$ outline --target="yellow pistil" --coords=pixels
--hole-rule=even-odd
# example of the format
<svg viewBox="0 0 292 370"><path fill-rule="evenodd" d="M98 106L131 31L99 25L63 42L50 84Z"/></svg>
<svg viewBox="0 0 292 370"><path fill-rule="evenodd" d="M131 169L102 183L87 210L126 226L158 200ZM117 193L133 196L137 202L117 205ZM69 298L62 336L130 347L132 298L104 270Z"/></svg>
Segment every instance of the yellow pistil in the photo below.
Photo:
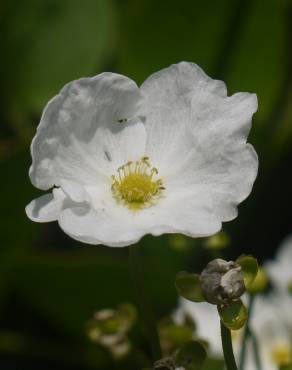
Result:
<svg viewBox="0 0 292 370"><path fill-rule="evenodd" d="M288 365L292 363L292 348L290 344L288 343L283 343L278 343L273 346L272 351L272 358L273 362L279 366L286 365Z"/></svg>
<svg viewBox="0 0 292 370"><path fill-rule="evenodd" d="M151 167L148 157L144 156L140 160L133 162L130 161L117 169L117 175L112 175L112 191L114 196L117 201L122 203L130 209L133 210L139 210L153 204L161 194L162 190L164 190L162 179L155 179L159 171L155 167Z"/></svg>

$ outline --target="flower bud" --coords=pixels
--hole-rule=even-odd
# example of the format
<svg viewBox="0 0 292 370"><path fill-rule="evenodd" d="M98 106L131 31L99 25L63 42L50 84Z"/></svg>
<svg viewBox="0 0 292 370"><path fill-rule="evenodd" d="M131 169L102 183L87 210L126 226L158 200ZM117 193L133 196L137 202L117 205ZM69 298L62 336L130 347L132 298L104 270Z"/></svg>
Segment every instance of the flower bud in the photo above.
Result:
<svg viewBox="0 0 292 370"><path fill-rule="evenodd" d="M201 274L200 277L201 286L203 295L207 302L217 305L227 305L239 299L241 295L245 292L245 287L241 267L238 263L231 261L228 262L222 259L215 259L208 264Z"/></svg>

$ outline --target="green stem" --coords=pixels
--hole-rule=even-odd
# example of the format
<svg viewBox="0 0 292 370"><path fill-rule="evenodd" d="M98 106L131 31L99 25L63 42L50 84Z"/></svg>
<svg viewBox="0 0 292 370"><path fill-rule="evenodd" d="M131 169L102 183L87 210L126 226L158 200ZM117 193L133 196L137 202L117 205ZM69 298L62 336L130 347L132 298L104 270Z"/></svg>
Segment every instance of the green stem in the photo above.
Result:
<svg viewBox="0 0 292 370"><path fill-rule="evenodd" d="M252 345L254 353L255 360L256 366L258 370L262 370L262 367L260 358L259 354L258 343L256 338L253 332L250 332L251 339L252 341Z"/></svg>
<svg viewBox="0 0 292 370"><path fill-rule="evenodd" d="M250 336L250 326L249 328L250 319L252 312L254 297L251 295L249 295L248 310L248 316L243 335L241 344L240 361L239 370L244 370L245 361L246 355L246 350L247 342Z"/></svg>
<svg viewBox="0 0 292 370"><path fill-rule="evenodd" d="M255 360L257 369L262 370L260 358L258 350L258 345L255 337L250 327L250 321L252 314L254 303L254 297L253 295L249 295L248 308L248 316L243 336L241 346L240 361L239 370L244 370L246 355L246 350L247 342L250 338L252 341L252 346L254 353Z"/></svg>
<svg viewBox="0 0 292 370"><path fill-rule="evenodd" d="M139 253L139 248L137 245L129 246L129 264L132 276L133 282L134 282L139 309L143 322L144 331L147 338L149 342L150 347L153 361L158 361L161 357L161 351L158 333L150 303L146 295L145 284L144 286L143 270Z"/></svg>
<svg viewBox="0 0 292 370"><path fill-rule="evenodd" d="M229 329L225 326L221 320L220 319L221 333L222 345L224 357L226 368L228 370L238 370L235 360L232 346L231 333Z"/></svg>

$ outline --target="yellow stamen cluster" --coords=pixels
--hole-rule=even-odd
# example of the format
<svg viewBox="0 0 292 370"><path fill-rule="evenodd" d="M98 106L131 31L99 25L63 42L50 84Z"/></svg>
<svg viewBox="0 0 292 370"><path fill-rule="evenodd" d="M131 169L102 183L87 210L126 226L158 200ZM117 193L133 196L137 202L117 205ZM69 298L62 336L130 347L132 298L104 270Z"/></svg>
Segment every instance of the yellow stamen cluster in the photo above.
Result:
<svg viewBox="0 0 292 370"><path fill-rule="evenodd" d="M164 188L162 183L162 179L155 179L158 173L158 170L150 165L149 158L145 156L139 160L134 162L131 161L123 165L117 169L118 176L112 175L112 192L117 201L121 202L129 208L133 210L138 210L152 205L159 196Z"/></svg>
<svg viewBox="0 0 292 370"><path fill-rule="evenodd" d="M292 348L290 344L286 343L279 343L275 345L274 345L272 349L272 359L274 363L280 366L287 365L292 363Z"/></svg>

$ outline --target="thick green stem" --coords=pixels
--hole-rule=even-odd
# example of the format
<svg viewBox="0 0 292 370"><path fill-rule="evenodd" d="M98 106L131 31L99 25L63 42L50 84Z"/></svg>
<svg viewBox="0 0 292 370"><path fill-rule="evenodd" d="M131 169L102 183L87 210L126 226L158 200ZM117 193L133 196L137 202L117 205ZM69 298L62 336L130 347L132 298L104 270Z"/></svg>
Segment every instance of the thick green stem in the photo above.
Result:
<svg viewBox="0 0 292 370"><path fill-rule="evenodd" d="M137 245L129 246L129 264L136 292L140 314L143 321L143 326L146 336L148 340L152 355L153 362L159 360L161 357L161 352L159 338L155 321L154 317L149 300L148 299L146 293L143 275L143 269L139 252L139 248Z"/></svg>
<svg viewBox="0 0 292 370"><path fill-rule="evenodd" d="M223 324L221 320L220 321L221 329L221 333L222 345L224 357L226 368L228 370L238 370L234 356L232 345L231 334L230 330Z"/></svg>

